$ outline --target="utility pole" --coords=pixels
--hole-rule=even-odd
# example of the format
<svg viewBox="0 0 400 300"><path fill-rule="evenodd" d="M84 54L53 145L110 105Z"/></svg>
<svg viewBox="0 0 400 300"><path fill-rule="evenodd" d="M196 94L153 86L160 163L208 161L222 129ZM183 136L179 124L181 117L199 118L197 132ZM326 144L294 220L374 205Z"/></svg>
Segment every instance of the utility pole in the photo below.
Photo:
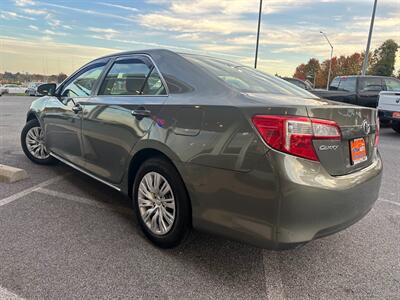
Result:
<svg viewBox="0 0 400 300"><path fill-rule="evenodd" d="M329 40L327 36L324 32L320 31L320 32L325 38L329 44L331 48L330 58L329 67L327 82L326 90L330 89L329 88L331 72L332 64L333 51L334 47L333 46Z"/></svg>
<svg viewBox="0 0 400 300"><path fill-rule="evenodd" d="M255 60L254 67L256 70L257 66L258 52L259 44L260 26L261 22L262 6L262 0L260 0L259 13L258 22L257 39L256 43Z"/></svg>
<svg viewBox="0 0 400 300"><path fill-rule="evenodd" d="M370 47L372 35L374 24L376 10L377 4L377 0L375 0L374 3L373 11L371 19L370 28L368 38L365 55L363 64L362 68L362 72L361 75L366 75L366 71L368 66L369 56Z"/></svg>

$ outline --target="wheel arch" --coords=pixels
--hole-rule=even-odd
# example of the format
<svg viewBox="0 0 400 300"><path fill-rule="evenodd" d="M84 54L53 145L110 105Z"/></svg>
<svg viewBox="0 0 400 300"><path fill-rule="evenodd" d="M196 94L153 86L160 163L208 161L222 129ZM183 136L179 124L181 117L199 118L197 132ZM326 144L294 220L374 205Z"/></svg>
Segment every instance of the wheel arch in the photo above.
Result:
<svg viewBox="0 0 400 300"><path fill-rule="evenodd" d="M30 109L27 114L26 118L26 122L28 122L35 119L39 122L43 129L43 123L41 119L38 115L34 110Z"/></svg>
<svg viewBox="0 0 400 300"><path fill-rule="evenodd" d="M30 120L37 119L39 122L39 119L36 114L35 112L31 111L30 111L27 113L26 122L32 121Z"/></svg>
<svg viewBox="0 0 400 300"><path fill-rule="evenodd" d="M174 167L183 183L186 194L189 200L190 217L192 218L192 201L184 180L180 171L176 163L169 155L165 154L165 152L155 148L149 147L145 147L147 148L142 148L136 152L129 163L129 167L127 172L126 181L127 186L126 190L129 198L132 199L133 181L141 165L147 160L151 158L157 157L161 157L170 163ZM192 220L189 221L192 223Z"/></svg>
<svg viewBox="0 0 400 300"><path fill-rule="evenodd" d="M161 157L168 161L177 171L183 182L183 179L181 173L177 167L175 162L173 158L172 158L163 151L154 147L145 147L137 150L131 159L129 165L127 172L127 193L130 198L132 194L132 184L137 172L144 161L154 157Z"/></svg>

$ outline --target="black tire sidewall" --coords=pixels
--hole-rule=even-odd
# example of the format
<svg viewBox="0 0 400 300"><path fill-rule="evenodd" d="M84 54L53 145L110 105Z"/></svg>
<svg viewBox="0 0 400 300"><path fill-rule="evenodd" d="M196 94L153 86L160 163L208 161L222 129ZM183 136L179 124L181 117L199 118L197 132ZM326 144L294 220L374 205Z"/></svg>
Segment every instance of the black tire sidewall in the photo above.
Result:
<svg viewBox="0 0 400 300"><path fill-rule="evenodd" d="M51 156L50 156L45 159L39 159L34 157L29 151L26 145L26 136L29 130L34 127L41 127L41 125L37 119L32 119L26 123L21 133L21 146L26 156L33 162L37 164L48 165L49 165L53 164L57 162L56 159Z"/></svg>
<svg viewBox="0 0 400 300"><path fill-rule="evenodd" d="M400 121L392 121L392 129L398 133L400 134Z"/></svg>
<svg viewBox="0 0 400 300"><path fill-rule="evenodd" d="M139 223L146 237L152 241L156 245L162 248L171 248L177 246L186 238L190 231L191 225L190 209L188 196L183 182L178 172L173 165L163 158L151 158L142 164L137 173L133 184L132 195L133 206ZM164 235L157 235L151 232L147 227L143 221L140 213L138 204L137 193L140 182L145 175L153 171L159 173L167 180L171 187L174 194L176 209L174 224L168 233Z"/></svg>

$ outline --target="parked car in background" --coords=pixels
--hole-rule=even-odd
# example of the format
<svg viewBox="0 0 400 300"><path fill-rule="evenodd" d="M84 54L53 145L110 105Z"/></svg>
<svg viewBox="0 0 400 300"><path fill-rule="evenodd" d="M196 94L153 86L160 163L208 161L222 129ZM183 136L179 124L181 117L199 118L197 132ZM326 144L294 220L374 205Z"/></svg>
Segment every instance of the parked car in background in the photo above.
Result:
<svg viewBox="0 0 400 300"><path fill-rule="evenodd" d="M379 94L379 101L378 105L379 115L380 120L385 121L383 122L389 123L389 121L391 126L396 132L400 133L400 90L398 91L384 91Z"/></svg>
<svg viewBox="0 0 400 300"><path fill-rule="evenodd" d="M233 62L206 56L181 54L166 50L147 50L115 54L97 59L84 66L68 78L57 89L55 84L45 84L38 87L39 92L48 95L33 101L27 115L27 122L21 134L22 149L28 158L39 164L49 164L61 161L113 188L130 196L139 223L144 233L152 242L161 247L173 247L183 241L193 227L268 248L285 249L340 231L359 220L369 212L378 197L382 172L382 163L378 149L379 134L375 109L352 106L322 99L281 79Z"/></svg>
<svg viewBox="0 0 400 300"><path fill-rule="evenodd" d="M37 82L32 82L34 83L30 83L27 88L25 92L26 95L31 96L41 96L38 92L37 87L41 84L43 83Z"/></svg>
<svg viewBox="0 0 400 300"><path fill-rule="evenodd" d="M20 85L14 84L6 84L0 87L0 93L3 94L21 94L25 93L26 87Z"/></svg>
<svg viewBox="0 0 400 300"><path fill-rule="evenodd" d="M316 90L310 91L319 97L336 101L358 105L368 107L376 108L378 105L379 92L384 91L389 91L400 90L400 80L392 77L372 76L355 76L339 76L334 78L329 87L329 90Z"/></svg>
<svg viewBox="0 0 400 300"><path fill-rule="evenodd" d="M4 85L0 85L0 96L7 94L8 94L8 88Z"/></svg>
<svg viewBox="0 0 400 300"><path fill-rule="evenodd" d="M302 80L300 79L287 77L283 77L281 78L303 89L310 91L313 89L312 85L307 81Z"/></svg>

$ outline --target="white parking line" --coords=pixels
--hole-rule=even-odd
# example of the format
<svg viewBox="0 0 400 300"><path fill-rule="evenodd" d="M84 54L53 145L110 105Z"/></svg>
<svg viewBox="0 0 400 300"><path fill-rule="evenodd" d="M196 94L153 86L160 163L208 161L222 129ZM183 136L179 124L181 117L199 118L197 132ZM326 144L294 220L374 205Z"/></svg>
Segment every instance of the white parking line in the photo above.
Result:
<svg viewBox="0 0 400 300"><path fill-rule="evenodd" d="M20 297L13 293L1 287L0 288L0 299L15 300L22 300L25 298Z"/></svg>
<svg viewBox="0 0 400 300"><path fill-rule="evenodd" d="M393 205L398 206L400 207L400 203L393 201L381 198L379 198L379 202L380 201L393 204Z"/></svg>
<svg viewBox="0 0 400 300"><path fill-rule="evenodd" d="M10 203L20 198L25 196L38 189L45 186L52 184L65 178L65 177L70 174L67 174L59 176L56 177L40 183L34 186L17 193L5 198L1 199L0 202L0 207Z"/></svg>
<svg viewBox="0 0 400 300"><path fill-rule="evenodd" d="M73 201L85 204L99 208L110 210L129 215L131 215L134 213L129 208L120 206L116 206L111 204L99 202L88 198L73 195L44 188L39 188L34 191L51 196Z"/></svg>

